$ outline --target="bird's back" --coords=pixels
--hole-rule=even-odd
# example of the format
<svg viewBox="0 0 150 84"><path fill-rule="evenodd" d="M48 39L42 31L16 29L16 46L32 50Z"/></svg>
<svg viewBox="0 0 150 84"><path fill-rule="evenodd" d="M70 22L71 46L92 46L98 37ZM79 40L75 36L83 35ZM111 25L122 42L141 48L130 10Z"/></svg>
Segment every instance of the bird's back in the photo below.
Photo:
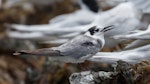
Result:
<svg viewBox="0 0 150 84"><path fill-rule="evenodd" d="M85 35L80 35L82 36L79 36L64 44L58 47L55 47L51 49L60 51L61 55L71 57L73 57L77 59L82 57L83 56L89 56L87 55L91 56L95 54L99 51L102 46L101 41L98 40Z"/></svg>

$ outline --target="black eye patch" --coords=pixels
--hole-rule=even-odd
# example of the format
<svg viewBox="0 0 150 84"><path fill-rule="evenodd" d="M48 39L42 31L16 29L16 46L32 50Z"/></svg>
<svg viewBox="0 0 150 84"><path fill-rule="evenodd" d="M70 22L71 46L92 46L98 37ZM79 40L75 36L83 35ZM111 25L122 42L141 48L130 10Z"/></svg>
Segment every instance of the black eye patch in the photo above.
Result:
<svg viewBox="0 0 150 84"><path fill-rule="evenodd" d="M97 0L82 0L85 5L92 11L97 13L99 9L99 7L96 1Z"/></svg>
<svg viewBox="0 0 150 84"><path fill-rule="evenodd" d="M97 32L100 30L98 29L94 30Z"/></svg>
<svg viewBox="0 0 150 84"><path fill-rule="evenodd" d="M94 35L96 27L97 26L94 26L89 29L88 30L92 36L93 35Z"/></svg>

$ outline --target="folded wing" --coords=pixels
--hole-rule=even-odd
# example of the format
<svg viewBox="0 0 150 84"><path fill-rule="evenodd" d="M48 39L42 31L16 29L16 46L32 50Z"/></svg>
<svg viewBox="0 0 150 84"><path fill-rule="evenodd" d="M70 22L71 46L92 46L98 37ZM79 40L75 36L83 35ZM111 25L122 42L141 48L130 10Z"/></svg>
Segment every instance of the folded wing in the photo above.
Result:
<svg viewBox="0 0 150 84"><path fill-rule="evenodd" d="M13 54L16 55L32 55L45 56L62 56L58 50L53 50L49 48L44 48L44 49L30 50L25 50L19 51Z"/></svg>

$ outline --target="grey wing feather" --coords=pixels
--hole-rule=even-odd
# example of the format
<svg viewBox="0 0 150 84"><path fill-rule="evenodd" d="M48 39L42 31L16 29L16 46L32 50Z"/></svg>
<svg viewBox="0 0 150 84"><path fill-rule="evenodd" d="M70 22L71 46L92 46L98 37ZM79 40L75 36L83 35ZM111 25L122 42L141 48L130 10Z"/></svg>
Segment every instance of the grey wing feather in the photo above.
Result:
<svg viewBox="0 0 150 84"><path fill-rule="evenodd" d="M82 57L83 56L91 55L95 54L100 50L101 44L100 44L97 42L97 44L94 44L91 42L96 41L97 41L97 40L87 36L83 35L79 36L64 44L58 47L56 47L52 48L52 49L60 51L61 54L65 56L73 57L77 59Z"/></svg>
<svg viewBox="0 0 150 84"><path fill-rule="evenodd" d="M49 48L43 48L45 49L32 50L25 50L19 51L13 54L16 55L33 55L46 56L61 56L60 52L56 50L53 50Z"/></svg>

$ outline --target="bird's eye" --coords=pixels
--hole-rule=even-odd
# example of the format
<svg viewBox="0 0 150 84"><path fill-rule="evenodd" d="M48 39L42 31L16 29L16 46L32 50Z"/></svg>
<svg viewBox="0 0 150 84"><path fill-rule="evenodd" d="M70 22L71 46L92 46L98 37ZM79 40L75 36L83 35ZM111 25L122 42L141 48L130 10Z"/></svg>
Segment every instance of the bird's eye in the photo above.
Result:
<svg viewBox="0 0 150 84"><path fill-rule="evenodd" d="M94 30L97 32L100 30L98 29Z"/></svg>

